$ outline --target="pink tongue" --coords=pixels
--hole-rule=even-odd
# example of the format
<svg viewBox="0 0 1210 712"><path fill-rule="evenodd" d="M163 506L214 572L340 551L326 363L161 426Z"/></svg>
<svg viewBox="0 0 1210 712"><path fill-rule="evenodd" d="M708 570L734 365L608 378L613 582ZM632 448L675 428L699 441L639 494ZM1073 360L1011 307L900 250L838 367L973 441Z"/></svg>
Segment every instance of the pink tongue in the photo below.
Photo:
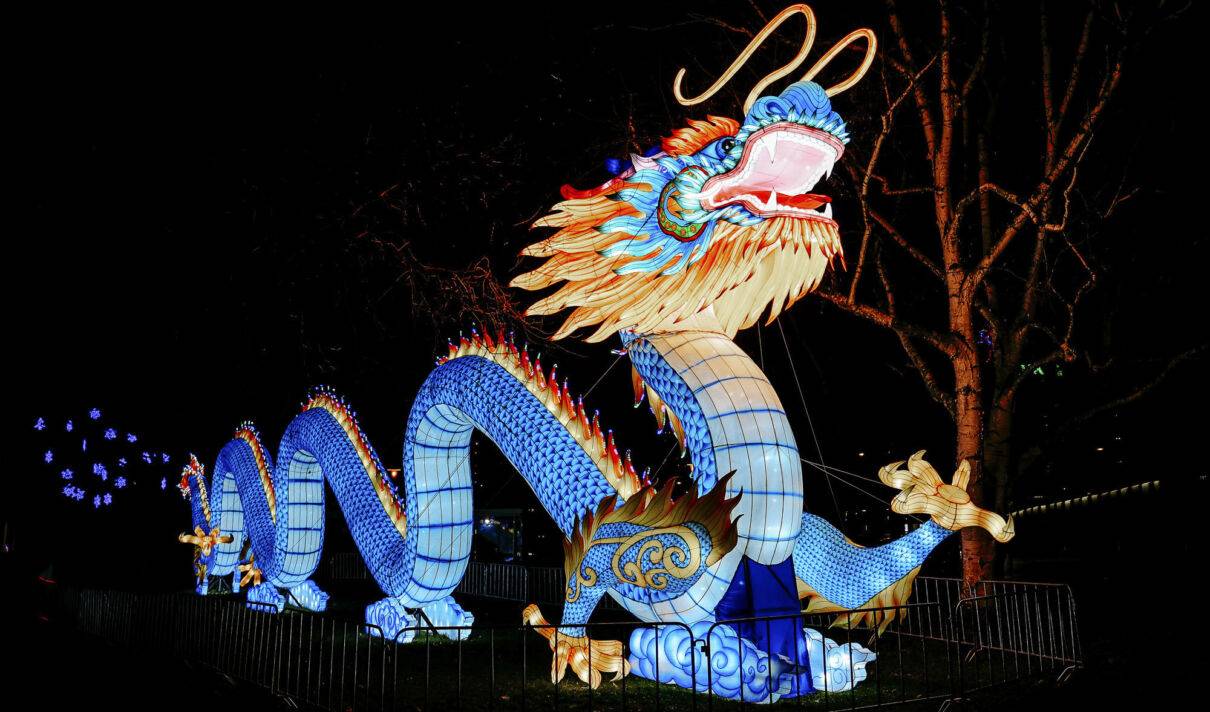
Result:
<svg viewBox="0 0 1210 712"><path fill-rule="evenodd" d="M835 158L827 150L815 145L780 139L786 131L772 131L759 137L744 156L742 167L734 172L743 174L742 182L738 175L724 174L711 179L705 186L707 194L712 186L718 191L710 202L714 205L722 205L735 200L746 193L755 196L766 202L771 192L781 187L802 186L804 174L813 166L818 166ZM792 195L779 192L777 204L802 209L813 209L831 201L828 197L811 193Z"/></svg>

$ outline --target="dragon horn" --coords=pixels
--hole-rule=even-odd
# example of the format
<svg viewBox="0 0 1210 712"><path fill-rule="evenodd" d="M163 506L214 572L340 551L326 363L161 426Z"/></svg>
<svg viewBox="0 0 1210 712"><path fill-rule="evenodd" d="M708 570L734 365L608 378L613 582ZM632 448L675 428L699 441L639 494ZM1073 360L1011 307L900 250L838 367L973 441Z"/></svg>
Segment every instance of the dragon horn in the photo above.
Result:
<svg viewBox="0 0 1210 712"><path fill-rule="evenodd" d="M827 51L803 77L803 81L810 81L846 47L856 41L864 38L867 42L867 49L860 66L847 78L825 90L828 97L834 96L850 88L861 80L871 66L877 50L877 41L873 31L867 28L862 28L852 32Z"/></svg>
<svg viewBox="0 0 1210 712"><path fill-rule="evenodd" d="M754 36L752 40L727 69L704 93L692 98L686 98L682 92L682 84L686 70L683 66L678 72L673 82L673 95L682 106L690 106L702 103L721 90L774 31L787 19L793 15L800 14L806 19L807 27L803 42L798 52L787 64L767 75L755 85L746 98L743 107L745 115L762 91L771 83L793 72L803 61L810 50L813 43L816 29L816 22L812 9L804 4L795 4L786 8L766 24L764 28Z"/></svg>

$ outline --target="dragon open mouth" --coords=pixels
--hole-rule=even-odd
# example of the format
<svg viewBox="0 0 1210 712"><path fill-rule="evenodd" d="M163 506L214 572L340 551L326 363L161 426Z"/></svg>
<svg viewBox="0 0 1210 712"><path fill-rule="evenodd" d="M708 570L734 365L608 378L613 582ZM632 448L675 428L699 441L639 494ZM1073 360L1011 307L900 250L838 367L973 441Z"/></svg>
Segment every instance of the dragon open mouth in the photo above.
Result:
<svg viewBox="0 0 1210 712"><path fill-rule="evenodd" d="M828 132L791 122L779 122L753 133L746 141L741 159L733 170L710 179L705 183L700 194L701 204L707 211L738 203L755 215L766 218L779 216L832 222L831 197L809 192L821 179L830 176L833 166L843 152L843 144Z"/></svg>

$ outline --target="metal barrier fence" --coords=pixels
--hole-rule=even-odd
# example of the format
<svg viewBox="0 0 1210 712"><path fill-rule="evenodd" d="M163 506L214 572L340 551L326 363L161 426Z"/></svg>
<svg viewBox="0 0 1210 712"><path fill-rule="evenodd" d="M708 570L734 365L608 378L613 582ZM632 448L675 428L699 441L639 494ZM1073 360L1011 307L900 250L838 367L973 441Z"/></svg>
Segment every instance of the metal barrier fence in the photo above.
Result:
<svg viewBox="0 0 1210 712"><path fill-rule="evenodd" d="M961 682L963 691L972 691L998 684L1047 673L1062 681L1083 663L1072 599L1054 599L1049 591L1019 590L1010 592L980 595L962 599L954 610L954 626L963 662L959 669L964 676Z"/></svg>
<svg viewBox="0 0 1210 712"><path fill-rule="evenodd" d="M468 563L464 576L455 592L466 595L528 603L551 604L561 604L565 593L565 575L563 569L555 567L527 567L514 564L478 562L473 561ZM331 555L328 564L328 575L337 580L370 580L370 574L359 554L352 552L342 552Z"/></svg>
<svg viewBox="0 0 1210 712"><path fill-rule="evenodd" d="M815 695L783 698L779 706L808 705L825 709L858 709L955 700L995 685L1047 675L1062 679L1081 662L1073 608L1066 587L1040 584L1006 584L954 600L928 600L928 594L962 593L961 582L933 578L919 583L922 600L900 606L858 610L840 614L807 614L725 621L695 631L682 624L592 623L586 628L593 639L623 641L626 656L632 631L640 627L654 630L656 650L670 649L697 684L692 690L629 675L592 690L569 671L562 681L551 683L551 645L537 633L545 629L560 637L556 625L475 625L473 629L418 627L411 644L385 639L377 626L296 609L279 614L253 608L236 596L148 595L95 590L63 591L62 602L81 630L136 649L169 653L199 662L229 676L257 684L292 701L330 710L464 709L714 709L738 704L715 696L713 684L736 671L726 666L725 626L767 629L787 621L820 631L840 645L855 642L878 656L864 668L868 677L852 690L834 690L845 676L843 667L830 678L825 666L810 670ZM766 674L773 685L773 668L745 657L740 646L738 668L749 684ZM862 621L864 612L878 618L893 614L898 619L883 631ZM657 655L648 674L664 680L674 671L659 668L664 657ZM467 638L452 640L439 634L467 631ZM802 682L792 676L789 691Z"/></svg>
<svg viewBox="0 0 1210 712"><path fill-rule="evenodd" d="M1071 665L1082 660L1074 598L1070 587L1064 584L1015 581L984 581L971 588L960 579L922 576L915 579L910 600L917 602L937 602L947 610L954 610L962 600L985 596L1013 597L1016 608L1031 613L1047 631L1054 629L1053 649L1046 650L1046 656ZM514 564L475 562L469 564L463 579L456 590L457 594L517 602L561 605L565 591L564 569L555 567L525 567ZM369 574L357 553L341 553L331 556L328 574L337 579L368 580ZM924 619L912 634L938 640L955 638L956 633L945 628L949 618L928 615L929 611L922 611ZM1022 622L1006 630L1005 635L1016 635L1015 641L1023 641L1026 647L1041 639ZM980 645L986 641L979 638L980 627L972 624L957 632L970 636L962 643ZM605 607L620 608L609 597L601 601Z"/></svg>
<svg viewBox="0 0 1210 712"><path fill-rule="evenodd" d="M938 620L927 614L915 629L902 631L906 635L920 635L928 638L953 640L967 651L987 651L1013 657L1013 664L1025 664L1029 674L1037 665L1063 678L1083 662L1075 598L1069 585L1054 583L988 580L971 586L956 578L919 577L914 584L912 601L935 601L954 614L954 618Z"/></svg>

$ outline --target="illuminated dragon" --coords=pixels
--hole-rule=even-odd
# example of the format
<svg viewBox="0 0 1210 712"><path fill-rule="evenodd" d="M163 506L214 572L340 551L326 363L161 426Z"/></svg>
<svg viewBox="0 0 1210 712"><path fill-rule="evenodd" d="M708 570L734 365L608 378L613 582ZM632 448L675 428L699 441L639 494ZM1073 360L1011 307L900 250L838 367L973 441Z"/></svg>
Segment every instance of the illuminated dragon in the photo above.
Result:
<svg viewBox="0 0 1210 712"><path fill-rule="evenodd" d="M843 690L860 680L869 651L847 644L842 667L822 662L835 644L790 622L713 626L713 622L802 611L842 612L905 602L922 561L955 529L982 526L1001 542L1013 537L1013 523L974 506L965 492L968 468L962 465L949 485L918 454L880 471L881 481L902 491L891 502L895 512L928 514L931 521L881 548L861 548L804 508L801 459L782 404L763 372L731 339L763 316L770 321L817 286L842 246L828 195L817 192L844 151L850 135L829 99L859 81L875 57L875 37L865 28L849 34L778 95L763 95L765 88L799 68L813 44L816 23L808 6L795 4L773 18L710 89L691 99L682 95L683 69L674 80L674 95L685 106L697 105L718 91L777 27L794 14L805 17L808 31L796 57L752 88L739 121L711 116L672 133L657 149L631 157L606 184L583 192L564 186L564 200L535 225L557 230L522 253L546 261L511 284L526 291L558 287L530 307L529 315L548 315L571 309L554 338L583 333L591 343L619 334L632 366L636 403L646 399L660 426L672 429L693 464L693 492L674 499L670 482L657 487L638 472L596 415L526 349L503 334L474 333L452 344L416 395L407 425L400 483L389 477L346 404L328 390L316 391L286 430L274 464L252 426L243 426L219 454L208 490L200 465L186 471L182 486L193 496L195 533L181 538L199 548L200 579L242 571L250 602L280 608L288 603L321 610L327 598L310 579L322 551L324 479L337 498L369 570L388 597L367 607L365 620L386 636L405 642L415 634L419 613L453 637L468 636L474 618L450 596L465 572L474 529L469 446L475 430L491 439L518 470L565 536L567 587L561 621L549 625L535 605L523 617L551 642L553 680L571 670L595 687L605 674L636 674L743 700L769 701L823 687ZM590 640L583 626L606 594L643 621L684 624L682 628L640 628L631 636L628 656L621 641ZM844 81L826 89L812 80L842 49L863 39L868 47L860 67ZM885 627L893 616L861 611L851 620ZM691 644L709 637L710 655Z"/></svg>

